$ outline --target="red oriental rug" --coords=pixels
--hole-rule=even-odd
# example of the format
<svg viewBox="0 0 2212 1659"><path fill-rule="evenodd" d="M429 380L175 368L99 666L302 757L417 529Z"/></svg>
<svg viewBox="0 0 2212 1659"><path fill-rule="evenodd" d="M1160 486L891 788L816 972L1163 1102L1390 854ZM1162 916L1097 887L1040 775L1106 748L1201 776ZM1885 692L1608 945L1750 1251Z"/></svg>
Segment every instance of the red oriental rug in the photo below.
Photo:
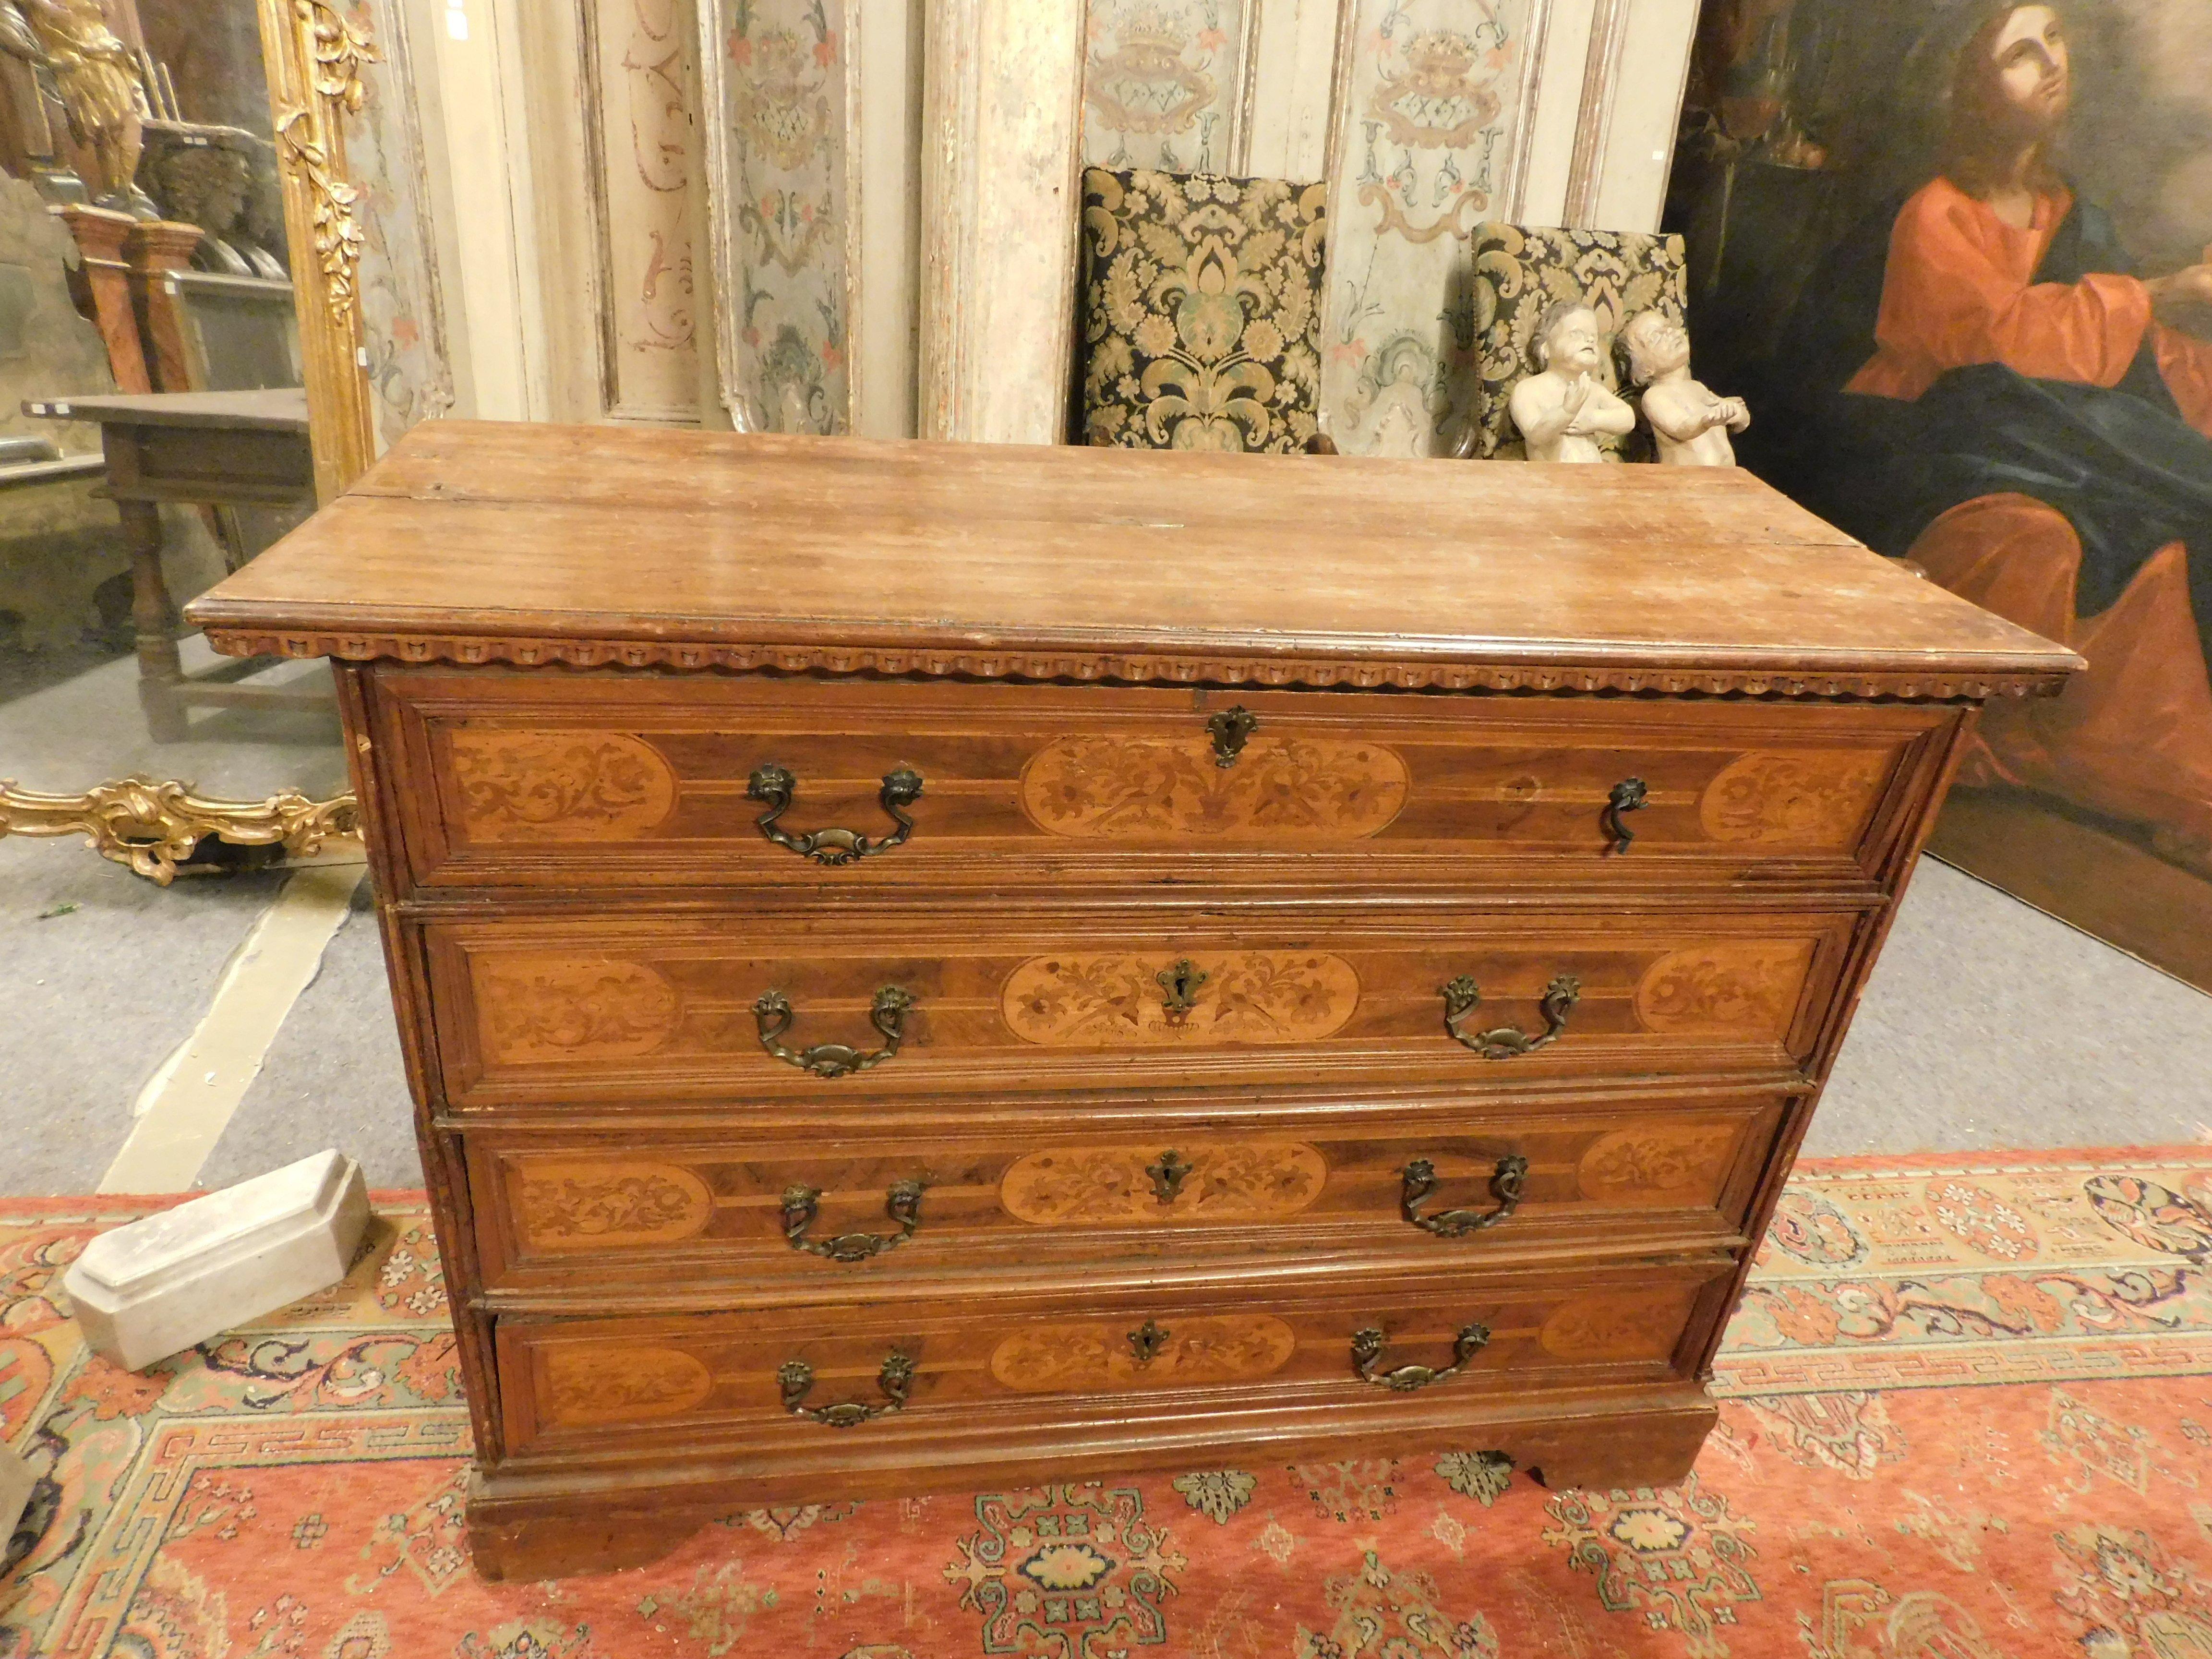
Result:
<svg viewBox="0 0 2212 1659"><path fill-rule="evenodd" d="M33 1463L40 1481L0 1580L0 1655L164 1659L650 1659L656 1656L817 1656L825 1659L1487 1659L1491 1656L1970 1659L2212 1656L2212 1308L2203 1266L2212 1246L2212 1148L1813 1162L1795 1176L1721 1364L1722 1421L1691 1481L1675 1489L1553 1493L1462 1447L1395 1460L1237 1469L734 1515L648 1569L532 1585L486 1586L471 1572L460 1511L466 1440L438 1266L418 1194L383 1194L373 1246L344 1285L258 1327L136 1376L86 1354L48 1291L87 1239L155 1206L140 1200L0 1200L0 1437Z"/></svg>

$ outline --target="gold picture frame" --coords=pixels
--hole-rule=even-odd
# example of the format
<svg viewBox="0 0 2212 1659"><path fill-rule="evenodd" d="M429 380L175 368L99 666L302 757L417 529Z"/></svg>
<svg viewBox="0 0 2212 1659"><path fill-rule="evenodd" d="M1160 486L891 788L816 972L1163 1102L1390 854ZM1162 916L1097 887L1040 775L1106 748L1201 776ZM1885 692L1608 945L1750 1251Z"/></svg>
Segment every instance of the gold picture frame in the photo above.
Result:
<svg viewBox="0 0 2212 1659"><path fill-rule="evenodd" d="M364 471L376 454L375 416L361 301L360 270L367 241L358 214L363 191L347 169L346 127L364 105L363 67L381 58L367 18L326 0L258 0L258 19L276 143L309 423L316 500L329 502ZM55 836L82 833L88 848L166 886L203 837L307 857L332 838L357 834L355 797L349 793L317 802L291 789L254 801L202 798L187 784L133 775L70 793L40 793L0 778L0 836Z"/></svg>
<svg viewBox="0 0 2212 1659"><path fill-rule="evenodd" d="M289 242L294 251L293 279L318 500L327 503L367 469L375 454L374 421L357 278L366 241L355 212L362 194L346 168L345 119L360 112L365 95L361 70L379 57L368 27L327 0L258 0L258 15Z"/></svg>

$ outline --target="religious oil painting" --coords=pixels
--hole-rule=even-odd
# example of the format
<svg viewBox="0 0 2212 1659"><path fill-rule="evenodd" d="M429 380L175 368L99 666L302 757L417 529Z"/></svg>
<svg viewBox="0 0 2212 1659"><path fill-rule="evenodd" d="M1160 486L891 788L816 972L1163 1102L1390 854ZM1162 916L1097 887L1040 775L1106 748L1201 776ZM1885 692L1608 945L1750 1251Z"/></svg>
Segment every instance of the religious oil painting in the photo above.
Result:
<svg viewBox="0 0 2212 1659"><path fill-rule="evenodd" d="M2212 5L2198 0L1707 0L1666 212L1690 246L1692 321L1703 374L1747 399L1759 418L1735 443L1741 463L1860 538L1951 590L2078 651L2090 665L2060 698L1992 707L1968 750L1931 848L1941 856L2202 987L2212 982Z"/></svg>

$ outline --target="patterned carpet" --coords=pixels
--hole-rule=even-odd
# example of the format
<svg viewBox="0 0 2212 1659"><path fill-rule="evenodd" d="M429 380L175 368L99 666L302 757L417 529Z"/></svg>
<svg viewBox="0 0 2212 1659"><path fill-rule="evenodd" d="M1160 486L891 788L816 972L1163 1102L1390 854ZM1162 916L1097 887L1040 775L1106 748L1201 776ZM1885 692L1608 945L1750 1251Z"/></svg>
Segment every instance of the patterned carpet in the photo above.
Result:
<svg viewBox="0 0 2212 1659"><path fill-rule="evenodd" d="M42 1477L0 1582L0 1655L157 1659L621 1659L733 1654L848 1659L1474 1659L1495 1656L1970 1659L2212 1656L2212 1314L2203 1267L2212 1245L2212 1148L1808 1163L1795 1176L1721 1365L1722 1425L1682 1488L1556 1494L1462 1448L1389 1461L1237 1470L734 1516L649 1569L539 1585L485 1586L470 1571L460 1516L466 1440L439 1274L418 1194L383 1194L373 1248L342 1287L143 1377L85 1355L47 1291L87 1238L148 1208L143 1200L0 1200L0 1431Z"/></svg>

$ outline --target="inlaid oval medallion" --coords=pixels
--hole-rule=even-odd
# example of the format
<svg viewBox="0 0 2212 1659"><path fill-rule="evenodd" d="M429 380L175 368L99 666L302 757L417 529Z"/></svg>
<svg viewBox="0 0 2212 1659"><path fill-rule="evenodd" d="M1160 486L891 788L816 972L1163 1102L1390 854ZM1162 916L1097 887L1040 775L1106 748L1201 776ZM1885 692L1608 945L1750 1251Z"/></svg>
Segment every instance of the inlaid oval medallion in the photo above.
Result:
<svg viewBox="0 0 2212 1659"><path fill-rule="evenodd" d="M1591 1200L1660 1205L1714 1200L1726 1178L1741 1131L1735 1123L1683 1124L1646 1123L1609 1132L1590 1145L1578 1162L1577 1180L1583 1194Z"/></svg>
<svg viewBox="0 0 2212 1659"><path fill-rule="evenodd" d="M1559 1306L1547 1317L1539 1334L1545 1352L1564 1359L1620 1361L1668 1358L1686 1324L1691 1304L1689 1295L1670 1291L1650 1293L1627 1293L1585 1297Z"/></svg>
<svg viewBox="0 0 2212 1659"><path fill-rule="evenodd" d="M1895 757L1887 751L1821 750L1758 751L1741 756L1716 776L1699 798L1699 822L1707 835L1723 842L1793 843L1809 848L1846 847L1855 842L1891 771Z"/></svg>
<svg viewBox="0 0 2212 1659"><path fill-rule="evenodd" d="M1249 738L1233 767L1218 767L1208 737L1063 736L1038 750L1024 768L1019 793L1025 814L1048 833L1073 837L1117 839L1236 839L1269 843L1340 841L1370 837L1390 823L1407 802L1410 775L1401 757L1370 742L1262 734Z"/></svg>
<svg viewBox="0 0 2212 1659"><path fill-rule="evenodd" d="M676 772L659 751L640 738L623 733L538 732L459 727L447 733L461 825L470 842L615 841L640 837L660 823L673 808L678 793Z"/></svg>
<svg viewBox="0 0 2212 1659"><path fill-rule="evenodd" d="M991 1374L1006 1387L1024 1392L1186 1386L1246 1380L1269 1376L1287 1364L1297 1345L1293 1331L1272 1315L1241 1315L1183 1317L1169 1314L1149 1324L1133 1318L1111 1322L1058 1323L1030 1328L1002 1340L991 1354ZM1141 1360L1131 1332L1141 1333L1149 1358Z"/></svg>
<svg viewBox="0 0 2212 1659"><path fill-rule="evenodd" d="M626 961L503 957L475 959L471 967L479 1023L487 1054L495 1061L522 1064L642 1055L659 1045L676 1027L681 1004L674 988L650 966Z"/></svg>
<svg viewBox="0 0 2212 1659"><path fill-rule="evenodd" d="M535 1159L524 1161L517 1169L520 1190L518 1221L526 1241L535 1248L557 1250L666 1243L689 1239L703 1231L713 1217L713 1197L706 1183L690 1170L663 1163Z"/></svg>
<svg viewBox="0 0 2212 1659"><path fill-rule="evenodd" d="M689 1353L671 1348L580 1346L549 1347L541 1353L544 1381L544 1402L550 1421L567 1427L654 1419L679 1415L706 1400L714 1383L708 1366Z"/></svg>
<svg viewBox="0 0 2212 1659"><path fill-rule="evenodd" d="M1343 958L1319 951L1285 951L1191 954L1063 953L1029 959L1011 972L1001 990L1002 1015L1009 1029L1024 1040L1044 1045L1083 1048L1304 1042L1328 1036L1346 1024L1357 1006L1359 987L1356 972ZM1178 1013L1170 1007L1170 990L1161 980L1188 963L1188 1012Z"/></svg>
<svg viewBox="0 0 2212 1659"><path fill-rule="evenodd" d="M1000 1183L1000 1201L1013 1217L1031 1224L1109 1225L1232 1223L1286 1218L1310 1207L1327 1183L1328 1164L1318 1149L1301 1142L1206 1143L1175 1141L1176 1164L1163 1164L1169 1145L1060 1149L1028 1154L1009 1167Z"/></svg>
<svg viewBox="0 0 2212 1659"><path fill-rule="evenodd" d="M1643 974L1636 988L1634 1004L1638 1020L1649 1031L1668 1034L1784 1037L1798 1006L1814 948L1811 940L1720 944L1674 951L1657 960Z"/></svg>

